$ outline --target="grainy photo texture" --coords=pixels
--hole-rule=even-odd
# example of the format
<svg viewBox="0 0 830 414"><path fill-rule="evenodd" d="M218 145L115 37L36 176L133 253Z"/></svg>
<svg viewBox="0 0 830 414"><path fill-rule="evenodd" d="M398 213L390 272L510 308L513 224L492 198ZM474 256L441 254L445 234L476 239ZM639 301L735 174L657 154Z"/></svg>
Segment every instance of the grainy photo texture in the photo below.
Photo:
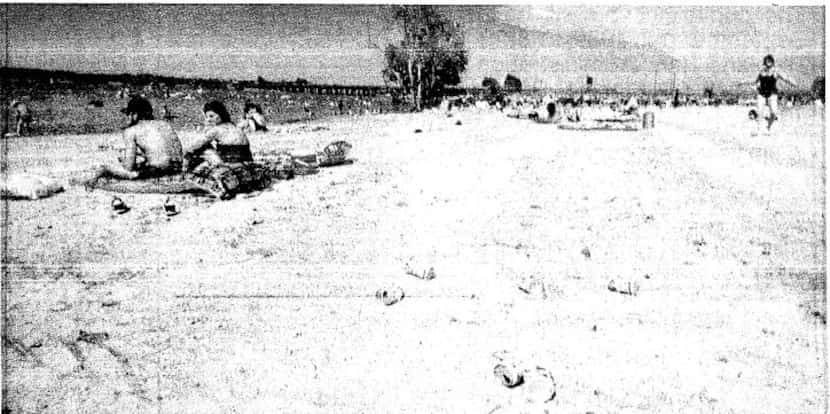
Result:
<svg viewBox="0 0 830 414"><path fill-rule="evenodd" d="M3 4L0 8L3 29L0 184L2 207L2 413L825 413L827 408L825 187L825 6L715 7L518 5L156 4Z"/></svg>

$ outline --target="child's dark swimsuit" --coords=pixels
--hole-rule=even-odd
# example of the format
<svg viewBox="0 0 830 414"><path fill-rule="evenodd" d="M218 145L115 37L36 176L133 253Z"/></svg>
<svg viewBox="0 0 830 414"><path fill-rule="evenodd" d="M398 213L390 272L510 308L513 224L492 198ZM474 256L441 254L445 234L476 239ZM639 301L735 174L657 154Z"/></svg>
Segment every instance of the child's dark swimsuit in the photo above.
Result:
<svg viewBox="0 0 830 414"><path fill-rule="evenodd" d="M266 126L255 121L254 122L254 130L256 131L260 131L267 132L268 130Z"/></svg>
<svg viewBox="0 0 830 414"><path fill-rule="evenodd" d="M773 94L777 95L777 79L774 73L773 74L767 75L759 74L757 79L760 83L758 88L758 92L762 97L768 98Z"/></svg>

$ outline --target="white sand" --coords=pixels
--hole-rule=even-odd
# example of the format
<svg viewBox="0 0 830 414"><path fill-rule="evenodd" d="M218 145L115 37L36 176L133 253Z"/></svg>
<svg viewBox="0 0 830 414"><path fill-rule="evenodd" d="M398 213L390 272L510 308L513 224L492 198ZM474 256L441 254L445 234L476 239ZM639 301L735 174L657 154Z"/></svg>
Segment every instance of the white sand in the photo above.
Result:
<svg viewBox="0 0 830 414"><path fill-rule="evenodd" d="M255 152L282 148L306 151L340 138L352 142L357 163L280 183L256 197L217 203L182 195L172 198L183 213L168 219L162 211L163 195L121 195L133 210L120 217L110 211L111 194L74 188L46 200L9 202L5 392L11 412L318 413L486 413L498 407L503 412L659 412L826 412L826 326L812 312L825 314L824 181L824 117L807 108L787 111L771 136L750 137L745 107L666 110L656 113L657 129L638 132L574 132L475 110L448 118L434 113L374 116L291 125L251 138ZM8 169L67 179L112 156L96 146L117 143L116 135L28 138L9 141ZM494 377L495 353L506 353L514 360L548 369L558 382L555 400L527 407L523 402L530 386L507 389ZM395 286L407 292L402 302L386 307L374 298L376 289ZM608 280L639 282L641 293L634 297L608 291ZM434 267L437 278L427 282L404 274L406 262L418 268ZM79 330L109 333L100 346L77 340Z"/></svg>

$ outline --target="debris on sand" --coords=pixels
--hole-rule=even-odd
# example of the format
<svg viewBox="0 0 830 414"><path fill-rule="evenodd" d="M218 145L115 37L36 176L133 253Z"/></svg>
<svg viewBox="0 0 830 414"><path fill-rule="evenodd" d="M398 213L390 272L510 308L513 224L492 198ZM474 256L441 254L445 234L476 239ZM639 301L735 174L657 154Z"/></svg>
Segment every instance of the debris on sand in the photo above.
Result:
<svg viewBox="0 0 830 414"><path fill-rule="evenodd" d="M247 220L249 225L254 226L264 223L265 219L261 216L257 214L255 214Z"/></svg>
<svg viewBox="0 0 830 414"><path fill-rule="evenodd" d="M510 248L518 250L527 248L530 247L526 245L521 242L517 242L514 246L514 244L507 243L497 240L493 243L500 246L501 246Z"/></svg>
<svg viewBox="0 0 830 414"><path fill-rule="evenodd" d="M412 264L415 260L415 258L411 256L404 266L404 272L408 275L410 275L423 280L431 280L436 278L434 267L430 266L424 266L422 269L420 266L416 266Z"/></svg>
<svg viewBox="0 0 830 414"><path fill-rule="evenodd" d="M637 296L640 290L640 284L636 281L630 282L625 282L620 286L618 287L615 280L611 280L608 285L608 290L612 292L617 292L626 295Z"/></svg>
<svg viewBox="0 0 830 414"><path fill-rule="evenodd" d="M61 312L66 311L72 308L72 307L68 302L62 301L58 301L55 305L49 308L50 311L55 312Z"/></svg>
<svg viewBox="0 0 830 414"><path fill-rule="evenodd" d="M534 277L530 277L529 281L525 282L523 286L521 285L517 288L524 293L535 298L547 299L548 295L547 288L542 280L537 279Z"/></svg>
<svg viewBox="0 0 830 414"><path fill-rule="evenodd" d="M180 213L179 212L175 204L171 201L170 197L167 197L163 205L165 213L168 217L171 217L176 215Z"/></svg>
<svg viewBox="0 0 830 414"><path fill-rule="evenodd" d="M407 274L423 280L432 280L436 278L436 274L435 273L434 268L430 267L430 268L426 270L421 272L417 272L407 267L406 274Z"/></svg>
<svg viewBox="0 0 830 414"><path fill-rule="evenodd" d="M420 133L423 131L420 129L416 129L415 128L414 133Z"/></svg>
<svg viewBox="0 0 830 414"><path fill-rule="evenodd" d="M100 344L105 340L109 339L109 334L105 332L95 333L97 332L89 332L82 330L80 330L76 341L85 342L92 344Z"/></svg>
<svg viewBox="0 0 830 414"><path fill-rule="evenodd" d="M111 203L112 209L118 214L122 214L126 213L131 210L130 209L123 200L116 196L114 196Z"/></svg>
<svg viewBox="0 0 830 414"><path fill-rule="evenodd" d="M376 292L375 297L382 302L385 306L390 306L399 302L403 299L405 295L402 289L395 287L388 289L380 289Z"/></svg>
<svg viewBox="0 0 830 414"><path fill-rule="evenodd" d="M591 253L588 247L584 247L581 251L581 253L586 259L590 259L591 257Z"/></svg>
<svg viewBox="0 0 830 414"><path fill-rule="evenodd" d="M27 345L23 340L18 339L3 335L3 347L8 350L10 349L16 351L20 355L24 357L33 357L32 348L38 348L42 347L42 342L38 341L34 341L33 343Z"/></svg>
<svg viewBox="0 0 830 414"><path fill-rule="evenodd" d="M556 396L556 384L552 374L547 369L537 366L536 368L525 375L526 379L526 385L527 389L526 398L528 402L540 402L542 403L552 401Z"/></svg>
<svg viewBox="0 0 830 414"><path fill-rule="evenodd" d="M460 126L462 125L462 121L461 120L457 120L455 123L456 126Z"/></svg>
<svg viewBox="0 0 830 414"><path fill-rule="evenodd" d="M521 399L528 403L546 403L553 400L556 396L556 383L551 373L545 368L537 366L531 369L520 367L514 364L504 363L500 363L495 366L494 371L494 376L507 388L521 390Z"/></svg>
<svg viewBox="0 0 830 414"><path fill-rule="evenodd" d="M520 369L513 365L497 364L494 369L494 375L505 387L510 388L516 387L524 383L524 376Z"/></svg>

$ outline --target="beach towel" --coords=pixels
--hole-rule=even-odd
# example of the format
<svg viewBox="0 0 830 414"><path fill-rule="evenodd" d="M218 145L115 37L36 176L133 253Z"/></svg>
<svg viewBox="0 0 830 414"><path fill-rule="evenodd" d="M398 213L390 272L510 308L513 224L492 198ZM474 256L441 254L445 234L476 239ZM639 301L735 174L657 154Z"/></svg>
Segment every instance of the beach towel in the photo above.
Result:
<svg viewBox="0 0 830 414"><path fill-rule="evenodd" d="M122 193L199 194L209 194L221 199L233 198L237 194L258 191L268 188L274 181L291 179L298 175L307 175L316 173L319 167L325 167L353 163L348 157L352 145L344 141L335 141L326 146L322 151L306 156L295 156L283 151L258 156L255 162L233 163L211 167L202 172L130 180L113 178L100 178L94 182L87 184L89 188Z"/></svg>
<svg viewBox="0 0 830 414"><path fill-rule="evenodd" d="M89 188L122 193L191 194L208 194L222 198L232 198L235 194L261 190L270 186L271 180L268 171L264 165L252 163L238 163L213 167L200 174L179 174L156 177L135 179L131 180L112 177L105 177L86 183Z"/></svg>
<svg viewBox="0 0 830 414"><path fill-rule="evenodd" d="M53 194L63 191L63 187L60 183L53 179L48 177L29 174L13 174L0 181L0 197L8 199L28 199L35 200L51 196Z"/></svg>
<svg viewBox="0 0 830 414"><path fill-rule="evenodd" d="M184 176L180 174L165 176L130 180L112 177L102 177L93 182L89 182L86 184L88 188L121 193L145 193L168 194L206 194L204 189L186 180Z"/></svg>

